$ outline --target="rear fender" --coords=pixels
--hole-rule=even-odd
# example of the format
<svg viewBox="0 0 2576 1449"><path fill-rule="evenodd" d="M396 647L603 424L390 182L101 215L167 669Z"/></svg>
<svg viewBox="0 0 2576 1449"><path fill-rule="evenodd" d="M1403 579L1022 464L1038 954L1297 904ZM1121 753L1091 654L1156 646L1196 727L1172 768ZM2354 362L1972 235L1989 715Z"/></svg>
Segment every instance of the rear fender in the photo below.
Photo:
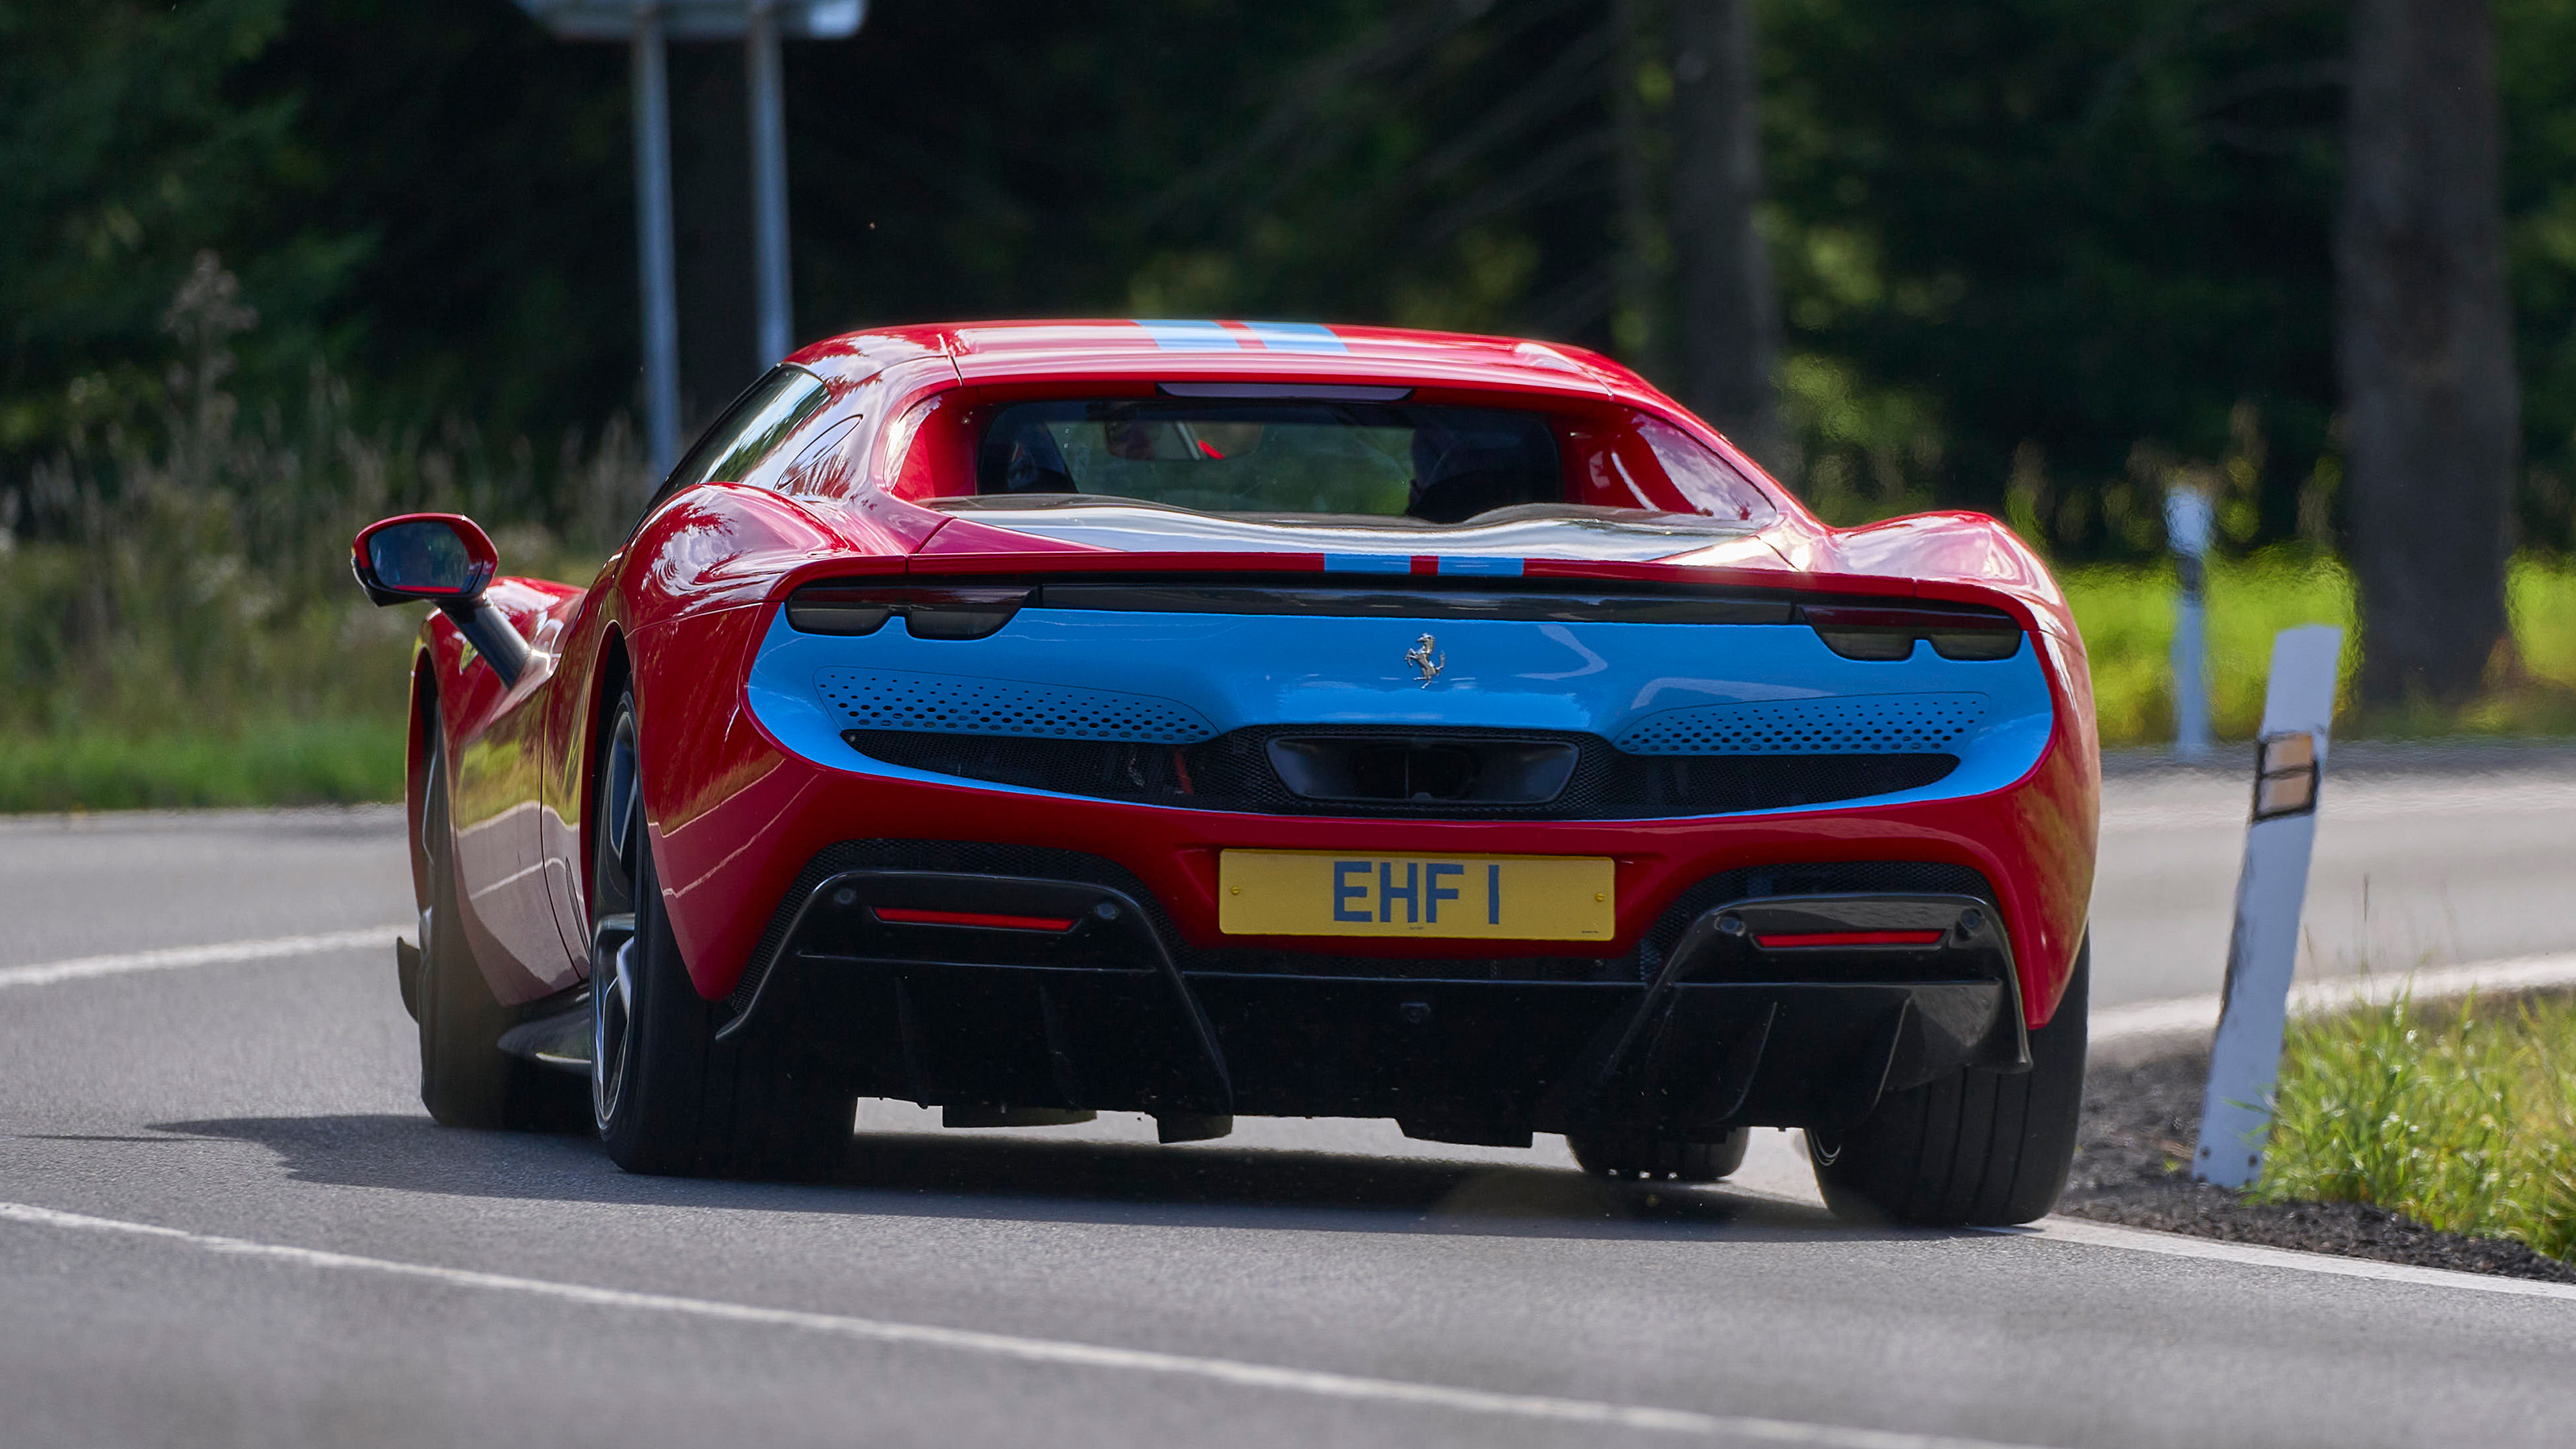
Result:
<svg viewBox="0 0 2576 1449"><path fill-rule="evenodd" d="M485 596L522 636L540 642L527 668L508 686L445 615L433 613L423 626L414 683L436 705L450 804L450 848L457 872L459 924L496 998L507 1004L533 999L573 984L570 965L538 864L542 709L552 681L552 657L545 651L580 591L566 585L513 577L495 582ZM425 746L413 765L425 775ZM426 892L426 861L415 885ZM424 711L414 730L428 728Z"/></svg>
<svg viewBox="0 0 2576 1449"><path fill-rule="evenodd" d="M425 643L417 644L413 653L407 724L405 783L406 851L417 909L426 910L431 900L428 856L424 848L428 771L434 731L438 728L438 689L430 653Z"/></svg>

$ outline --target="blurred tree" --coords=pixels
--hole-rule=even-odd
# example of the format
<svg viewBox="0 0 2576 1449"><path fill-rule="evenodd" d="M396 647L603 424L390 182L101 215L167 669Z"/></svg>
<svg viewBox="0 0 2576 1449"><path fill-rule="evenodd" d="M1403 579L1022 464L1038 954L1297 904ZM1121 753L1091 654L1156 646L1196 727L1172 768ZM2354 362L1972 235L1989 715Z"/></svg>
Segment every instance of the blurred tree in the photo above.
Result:
<svg viewBox="0 0 2576 1449"><path fill-rule="evenodd" d="M1666 187L1657 185L1671 158L1670 136L1659 113L1669 109L1673 82L1669 51L1648 0L1611 0L1611 18L1619 35L1608 78L1615 151L1617 193L1616 298L1609 332L1615 353L1650 377L1668 377L1670 333L1665 283L1670 257L1670 229L1663 216Z"/></svg>
<svg viewBox="0 0 2576 1449"><path fill-rule="evenodd" d="M2517 498L2517 538L2522 547L2561 552L2576 546L2576 68L2565 59L2576 52L2576 0L2493 0L2496 77L2504 119L2502 176L2526 465Z"/></svg>
<svg viewBox="0 0 2576 1449"><path fill-rule="evenodd" d="M1761 0L1769 224L1785 307L1784 407L1802 442L1809 497L1844 519L1945 502L2002 512L2013 487L2024 523L2062 555L2148 554L2161 543L2157 493L2169 468L2230 453L2239 403L2250 404L2268 442L2266 471L2252 482L2258 538L2291 533L2300 489L2327 451L2333 409L2327 240L2336 180L2342 0L1984 0L1974 5L1923 5L1911 0Z"/></svg>
<svg viewBox="0 0 2576 1449"><path fill-rule="evenodd" d="M1613 300L1614 181L1606 80L1620 37L1600 0L1335 0L1283 7L1196 0L1047 8L990 0L935 5L886 0L852 45L791 48L788 59L801 318L828 327L889 318L1060 312L1322 316L1474 329L1512 329L1607 344ZM859 116L851 96L879 98Z"/></svg>
<svg viewBox="0 0 2576 1449"><path fill-rule="evenodd" d="M271 45L286 23L285 0L196 0L182 7L139 0L96 0L80 5L0 0L0 339L0 458L48 444L84 417L113 416L161 389L162 311L203 248L241 256L245 281L264 315L268 357L309 351L328 335L327 307L365 247L361 236L324 226L304 226L280 236L263 224L275 210L309 194L318 157L303 135L292 95L245 102L228 90L245 65Z"/></svg>
<svg viewBox="0 0 2576 1449"><path fill-rule="evenodd" d="M667 59L672 106L672 169L679 334L680 431L693 436L778 360L761 355L757 336L747 79L743 47L737 43L701 42L668 46Z"/></svg>
<svg viewBox="0 0 2576 1449"><path fill-rule="evenodd" d="M245 106L293 105L304 171L295 189L249 191L269 249L310 233L361 238L364 247L334 288L311 301L335 328L331 362L353 373L367 411L409 424L468 417L494 439L596 428L635 399L638 369L631 156L622 47L557 43L506 0L296 0L286 28L233 85ZM245 266L244 292L271 318L285 298ZM273 345L267 321L244 349Z"/></svg>
<svg viewBox="0 0 2576 1449"><path fill-rule="evenodd" d="M1778 301L1766 246L1754 223L1763 185L1752 0L1669 0L1674 91L1671 231L1677 283L1679 397L1767 465L1782 466L1774 377L1779 331Z"/></svg>
<svg viewBox="0 0 2576 1449"><path fill-rule="evenodd" d="M1761 91L1758 225L1778 287L1780 423L1797 487L1842 519L1942 503L2002 510L2064 557L2147 556L2161 543L2155 494L2179 474L2216 480L2230 547L2336 536L2348 513L2334 428L2333 257L2348 0L1749 0ZM1681 174L1720 175L1675 153L1719 133L1688 118L1674 26L1745 9L1733 0L1093 0L877 0L856 41L787 49L797 315L808 335L881 321L1020 313L1295 315L1529 333L1609 348L1683 395L1685 291ZM245 414L299 409L316 359L350 379L353 417L418 426L467 417L494 449L598 430L635 397L636 320L625 76L617 47L556 43L505 0L98 0L79 6L0 0L0 455L12 471L87 408L160 385L159 311L199 248L219 250L262 322L235 342ZM2576 67L2576 0L2493 0L2506 135L2503 192L2525 400L2524 542L2576 543Z"/></svg>
<svg viewBox="0 0 2576 1449"><path fill-rule="evenodd" d="M2485 0L2355 0L2343 197L2337 223L2338 359L2347 412L2351 537L2364 643L2363 698L2391 706L2421 695L2451 705L2473 694L2508 623L2504 584L2519 421L2500 194L2501 137L2490 20Z"/></svg>

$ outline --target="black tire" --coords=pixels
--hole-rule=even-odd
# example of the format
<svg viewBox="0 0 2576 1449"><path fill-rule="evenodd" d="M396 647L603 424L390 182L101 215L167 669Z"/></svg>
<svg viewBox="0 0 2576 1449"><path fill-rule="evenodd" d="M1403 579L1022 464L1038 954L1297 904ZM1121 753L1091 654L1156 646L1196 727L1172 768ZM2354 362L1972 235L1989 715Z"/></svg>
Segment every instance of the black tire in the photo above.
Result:
<svg viewBox="0 0 2576 1449"><path fill-rule="evenodd" d="M430 899L420 918L422 940L413 998L421 1061L421 1101L442 1126L482 1129L519 1128L555 1129L571 1120L577 1081L502 1052L497 1043L514 1018L493 994L474 957L458 915L452 822L443 730L434 712L428 722L429 757L425 773L422 841Z"/></svg>
<svg viewBox="0 0 2576 1449"><path fill-rule="evenodd" d="M662 1175L810 1179L828 1174L844 1159L852 1134L856 1095L827 1064L791 1057L774 1034L718 1041L722 1007L700 996L685 967L662 898L635 771L636 712L629 692L613 711L599 769L592 902L593 939L616 942L632 924L621 967L616 950L594 950L594 1056L592 1080L594 1123L611 1159L629 1172Z"/></svg>
<svg viewBox="0 0 2576 1449"><path fill-rule="evenodd" d="M2077 1139L2086 1058L2090 936L2079 948L2071 982L2048 1024L2030 1033L2031 1068L2011 1075L1970 1067L1911 1090L1887 1094L1862 1124L1842 1134L1807 1133L1819 1190L1837 1217L1932 1226L2002 1226L2029 1222L2049 1212L2065 1185Z"/></svg>
<svg viewBox="0 0 2576 1449"><path fill-rule="evenodd" d="M1613 1136L1569 1135L1568 1142L1579 1165L1588 1173L1601 1177L1686 1183L1706 1183L1722 1180L1741 1167L1749 1144L1750 1128L1737 1128L1718 1142L1693 1142L1652 1138L1641 1135Z"/></svg>

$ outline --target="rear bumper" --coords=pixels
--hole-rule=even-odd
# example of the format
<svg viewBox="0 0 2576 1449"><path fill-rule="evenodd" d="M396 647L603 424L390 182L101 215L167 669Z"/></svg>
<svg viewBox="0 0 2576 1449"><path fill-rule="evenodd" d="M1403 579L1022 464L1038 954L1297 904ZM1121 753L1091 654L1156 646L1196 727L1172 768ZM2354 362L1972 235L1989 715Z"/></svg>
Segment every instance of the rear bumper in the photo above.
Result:
<svg viewBox="0 0 2576 1449"><path fill-rule="evenodd" d="M836 846L807 869L734 995L728 1034L764 1034L818 1069L843 1073L858 1093L953 1107L1146 1111L1168 1119L1256 1115L1391 1116L1418 1138L1517 1145L1541 1131L1638 1130L1707 1141L1738 1125L1847 1127L1880 1097L1973 1062L2009 1072L2027 1064L2018 975L1990 893L1969 873L1962 892L1845 893L1742 899L1746 872L1732 872L1675 902L1635 949L1620 957L1442 959L1322 956L1191 947L1148 887L1112 862L1071 852L876 840ZM924 869L940 859L1018 869Z"/></svg>
<svg viewBox="0 0 2576 1449"><path fill-rule="evenodd" d="M2091 895L2096 823L2092 762L2061 736L2026 777L2002 789L1959 798L1770 815L1655 821L1484 821L1355 820L1233 814L1009 792L833 769L781 748L740 713L719 756L724 768L674 782L652 831L674 926L697 987L710 999L733 995L778 925L782 904L810 890L809 863L854 835L936 842L983 841L1029 850L1071 843L1118 866L1167 913L1166 939L1179 947L1418 957L1424 962L1558 951L1554 945L1229 939L1217 932L1218 858L1223 849L1364 849L1373 854L1593 854L1615 860L1617 917L1612 950L1635 950L1695 888L1728 872L1895 861L1968 869L1987 881L2012 949L2027 1024L2046 1022L2071 970ZM1743 895L1774 893L1758 880L1747 880ZM976 869L1025 875L1007 863Z"/></svg>

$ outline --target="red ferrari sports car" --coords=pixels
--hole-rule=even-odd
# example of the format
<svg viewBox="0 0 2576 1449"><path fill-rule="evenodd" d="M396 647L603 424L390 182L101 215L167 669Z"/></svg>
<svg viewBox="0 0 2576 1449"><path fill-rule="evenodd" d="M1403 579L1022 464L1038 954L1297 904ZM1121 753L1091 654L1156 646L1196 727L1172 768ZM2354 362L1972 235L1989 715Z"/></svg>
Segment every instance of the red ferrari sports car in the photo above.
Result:
<svg viewBox="0 0 2576 1449"><path fill-rule="evenodd" d="M1233 320L930 325L854 334L809 346L762 379L698 440L588 587L504 577L482 530L454 515L389 518L358 535L354 570L377 602L432 601L413 662L409 800L421 940L398 953L430 1112L451 1125L533 1121L581 1093L613 1159L637 1172L799 1175L827 1169L848 1146L859 1096L936 1104L956 1127L1074 1122L1104 1109L1151 1113L1167 1142L1222 1136L1236 1114L1381 1116L1430 1141L1523 1145L1555 1131L1599 1174L1706 1182L1733 1170L1752 1125L1804 1127L1825 1195L1838 1210L1920 1222L2014 1223L2047 1211L2070 1162L2085 1048L2086 916L2096 840L2098 761L2082 643L2042 562L1992 519L1942 512L1835 530L1669 397L1603 356L1535 341Z"/></svg>

